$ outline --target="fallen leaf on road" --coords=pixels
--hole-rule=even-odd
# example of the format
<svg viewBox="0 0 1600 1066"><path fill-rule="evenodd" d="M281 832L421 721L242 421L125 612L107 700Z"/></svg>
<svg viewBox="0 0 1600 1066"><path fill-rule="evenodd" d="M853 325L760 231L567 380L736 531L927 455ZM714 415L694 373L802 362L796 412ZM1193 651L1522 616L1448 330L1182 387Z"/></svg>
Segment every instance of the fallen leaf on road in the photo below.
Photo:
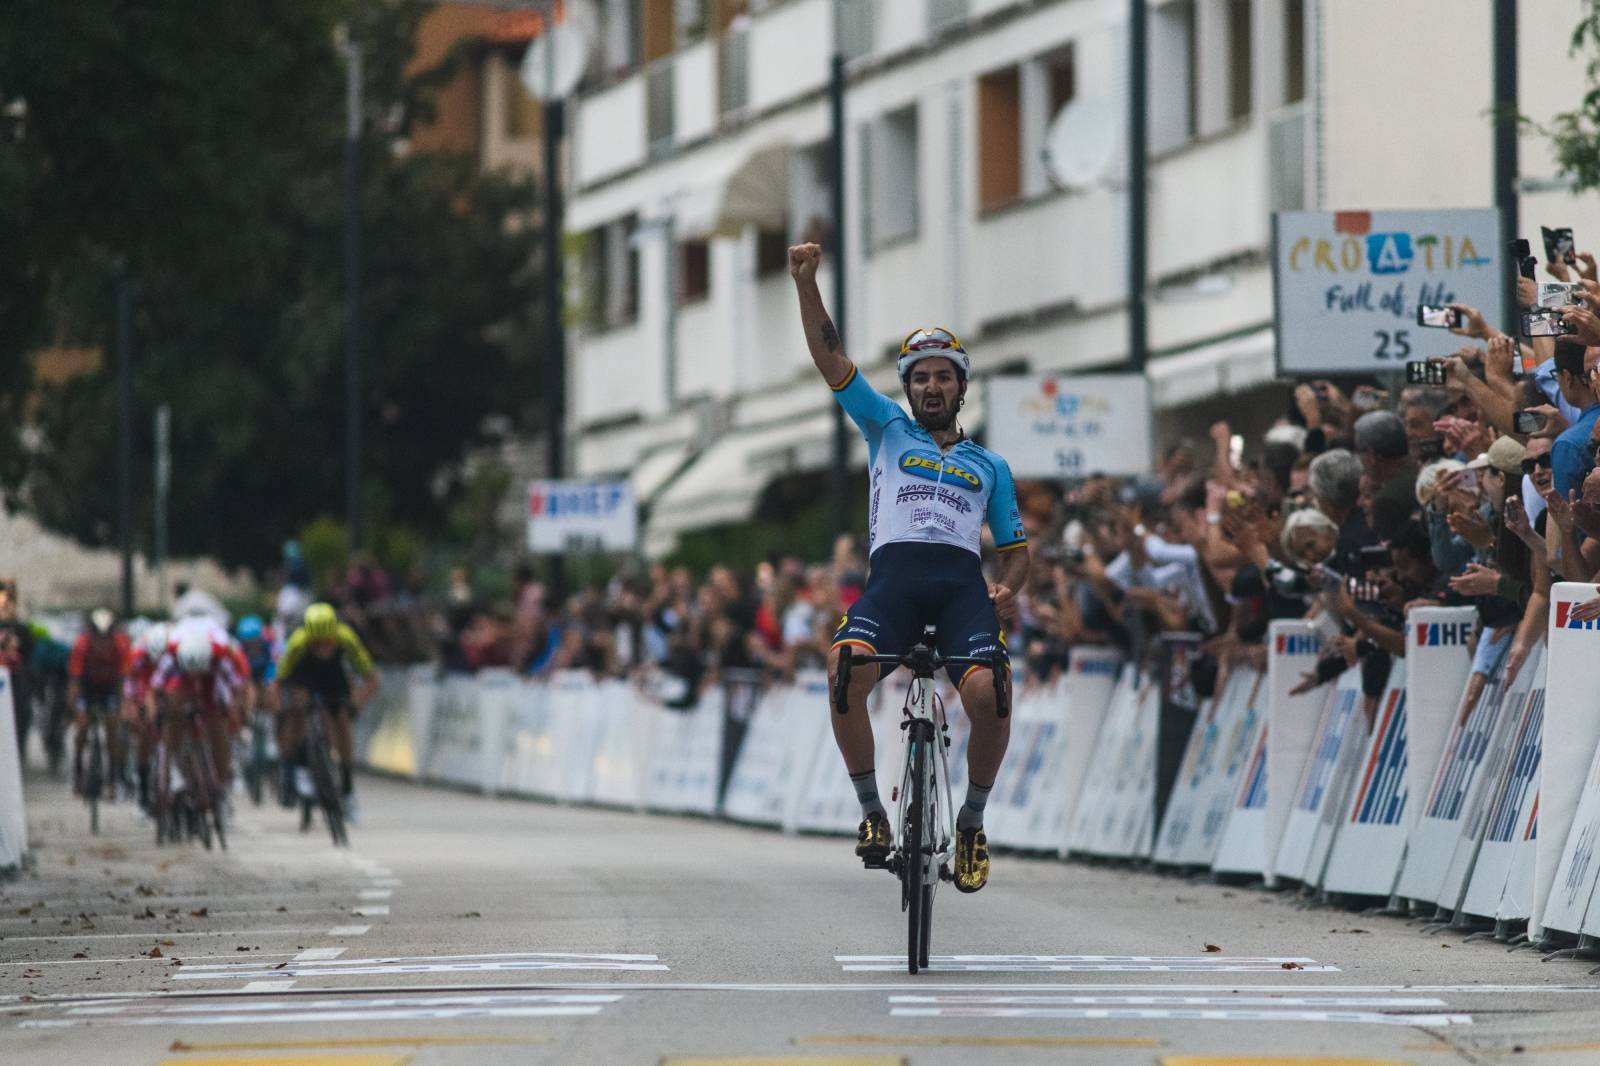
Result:
<svg viewBox="0 0 1600 1066"><path fill-rule="evenodd" d="M146 884L142 884L136 885L135 892L139 895L145 897L152 897L158 895L159 891L155 888Z"/></svg>
<svg viewBox="0 0 1600 1066"><path fill-rule="evenodd" d="M470 911L454 915L453 917L459 919L476 919L482 917L481 913L476 911Z"/></svg>
<svg viewBox="0 0 1600 1066"><path fill-rule="evenodd" d="M163 939L159 941L159 945L166 946L175 946L175 941L168 939Z"/></svg>
<svg viewBox="0 0 1600 1066"><path fill-rule="evenodd" d="M72 957L75 959L84 959L88 958L88 954L85 952L76 952Z"/></svg>
<svg viewBox="0 0 1600 1066"><path fill-rule="evenodd" d="M18 1002L34 1002L35 1000L33 996L24 994L18 997Z"/></svg>
<svg viewBox="0 0 1600 1066"><path fill-rule="evenodd" d="M276 908L276 912L282 913L286 913L289 909L285 906L280 906Z"/></svg>
<svg viewBox="0 0 1600 1066"><path fill-rule="evenodd" d="M183 961L178 958L173 958L171 961L171 965L176 966L183 966Z"/></svg>
<svg viewBox="0 0 1600 1066"><path fill-rule="evenodd" d="M1213 953L1222 952L1220 946L1209 943L1204 944L1204 951L1207 953Z"/></svg>
<svg viewBox="0 0 1600 1066"><path fill-rule="evenodd" d="M165 956L160 947L153 947L151 950L145 953L147 957L154 958L160 958Z"/></svg>
<svg viewBox="0 0 1600 1066"><path fill-rule="evenodd" d="M1304 969L1303 965L1293 962L1285 962L1281 964L1281 968L1285 970L1300 970Z"/></svg>
<svg viewBox="0 0 1600 1066"><path fill-rule="evenodd" d="M276 970L280 970L286 968L288 965L287 961L276 965L272 969Z"/></svg>
<svg viewBox="0 0 1600 1066"><path fill-rule="evenodd" d="M236 952L246 952L250 950L250 948L246 946L236 946Z"/></svg>
<svg viewBox="0 0 1600 1066"><path fill-rule="evenodd" d="M209 913L208 907L203 907L191 911L189 916L199 918L207 917Z"/></svg>
<svg viewBox="0 0 1600 1066"><path fill-rule="evenodd" d="M153 919L157 917L156 913L152 909L147 906L142 913L136 914L132 917L136 920L144 920Z"/></svg>

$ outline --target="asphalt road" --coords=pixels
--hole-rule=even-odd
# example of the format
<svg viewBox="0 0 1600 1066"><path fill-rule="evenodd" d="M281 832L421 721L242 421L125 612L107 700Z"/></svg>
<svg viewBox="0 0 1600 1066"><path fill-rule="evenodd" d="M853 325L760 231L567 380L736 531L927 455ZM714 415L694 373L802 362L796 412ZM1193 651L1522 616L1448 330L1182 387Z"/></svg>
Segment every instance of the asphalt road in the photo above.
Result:
<svg viewBox="0 0 1600 1066"><path fill-rule="evenodd" d="M1600 1062L1600 981L1585 964L1433 935L1401 920L1300 906L1292 895L1119 869L997 855L990 887L971 898L942 890L934 914L935 972L912 978L903 971L904 924L893 879L858 868L844 839L796 838L721 823L500 800L370 778L359 781L364 816L345 853L280 810L241 807L227 854L154 846L153 832L121 807L91 839L85 813L57 782L32 777L27 789L36 868L0 885L0 1063L247 1063L420 1064L737 1062L1174 1064L1254 1061L1496 1063L1525 1057L1544 1066Z"/></svg>

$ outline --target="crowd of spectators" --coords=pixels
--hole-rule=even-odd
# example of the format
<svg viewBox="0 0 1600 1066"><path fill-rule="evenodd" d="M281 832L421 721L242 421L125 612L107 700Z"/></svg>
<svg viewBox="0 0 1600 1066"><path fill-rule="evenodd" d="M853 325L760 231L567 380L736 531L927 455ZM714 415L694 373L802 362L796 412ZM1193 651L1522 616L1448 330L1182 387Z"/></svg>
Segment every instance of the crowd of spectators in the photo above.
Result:
<svg viewBox="0 0 1600 1066"><path fill-rule="evenodd" d="M1438 365L1444 384L1407 386L1393 395L1370 383L1301 382L1280 417L1257 439L1245 441L1220 421L1205 444L1187 441L1170 448L1148 478L1118 479L1095 475L1071 484L1023 483L1018 490L1035 563L1008 627L1025 684L1050 680L1077 644L1112 644L1135 656L1162 632L1198 632L1210 662L1263 664L1266 627L1274 618L1315 618L1326 636L1327 658L1302 684L1313 687L1360 663L1369 695L1376 698L1394 656L1404 655L1403 615L1415 605L1471 605L1480 623L1475 655L1480 672L1503 654L1515 670L1543 635L1552 580L1594 582L1600 569L1600 316L1600 289L1592 257L1580 256L1572 267L1557 262L1550 273L1573 284L1572 302L1556 312L1571 335L1518 339L1465 305L1452 305L1462 348ZM566 669L660 684L667 700L688 700L711 679L741 670L771 681L823 664L836 622L863 589L868 563L858 543L847 535L826 564L782 556L742 574L720 565L701 578L665 565L627 569L604 585L558 599L525 568L509 601L487 606L475 600L464 570L451 573L442 607L424 611L417 581L393 583L366 559L356 562L339 600L383 659L439 661L451 671L501 666L532 677ZM1530 306L1543 295L1525 278L1519 296ZM1600 597L1579 607L1579 618L1600 617Z"/></svg>

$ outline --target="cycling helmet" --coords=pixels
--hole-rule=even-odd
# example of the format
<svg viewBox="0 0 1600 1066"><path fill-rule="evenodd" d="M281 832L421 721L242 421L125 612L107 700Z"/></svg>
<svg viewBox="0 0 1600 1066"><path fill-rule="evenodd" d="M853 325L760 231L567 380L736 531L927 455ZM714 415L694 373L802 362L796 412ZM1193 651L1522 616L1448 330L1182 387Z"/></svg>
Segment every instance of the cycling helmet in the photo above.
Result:
<svg viewBox="0 0 1600 1066"><path fill-rule="evenodd" d="M924 327L913 331L905 337L902 343L898 360L898 373L903 386L913 366L924 358L933 357L947 358L954 363L958 377L964 382L970 374L970 358L957 337L947 329L936 327Z"/></svg>
<svg viewBox="0 0 1600 1066"><path fill-rule="evenodd" d="M110 633L115 622L115 613L108 607L98 607L90 612L89 617L90 625L94 632L102 635Z"/></svg>
<svg viewBox="0 0 1600 1066"><path fill-rule="evenodd" d="M147 655L152 658L159 658L166 650L170 637L170 628L167 623L155 622L148 626L141 637L141 646Z"/></svg>
<svg viewBox="0 0 1600 1066"><path fill-rule="evenodd" d="M214 653L211 635L203 630L192 629L182 635L176 648L176 660L181 671L186 674L198 674L210 670Z"/></svg>
<svg viewBox="0 0 1600 1066"><path fill-rule="evenodd" d="M249 615L240 619L237 628L236 636L241 641L261 639L264 631L263 619L256 615Z"/></svg>
<svg viewBox="0 0 1600 1066"><path fill-rule="evenodd" d="M304 612L302 626L308 639L313 640L329 640L337 638L339 623L335 609L328 603L320 602L309 605Z"/></svg>

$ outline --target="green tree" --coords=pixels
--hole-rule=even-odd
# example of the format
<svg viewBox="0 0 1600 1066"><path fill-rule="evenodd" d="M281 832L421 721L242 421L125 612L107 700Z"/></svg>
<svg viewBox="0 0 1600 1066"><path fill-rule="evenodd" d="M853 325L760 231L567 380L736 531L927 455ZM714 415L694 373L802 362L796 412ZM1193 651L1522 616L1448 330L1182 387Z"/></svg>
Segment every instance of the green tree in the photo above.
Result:
<svg viewBox="0 0 1600 1066"><path fill-rule="evenodd" d="M0 314L0 474L12 500L20 500L53 526L102 542L114 528L112 370L48 391L34 413L37 445L24 453L15 429L29 385L24 353L43 343L108 344L114 274L124 269L136 285L138 481L149 484L149 416L161 401L174 409L172 548L261 566L277 558L275 545L316 515L342 512L344 294L342 273L344 62L335 44L335 26L346 24L366 49L362 219L365 247L367 496L381 496L385 518L428 534L444 528L452 484L441 476L481 439L493 415L521 418L531 382L528 339L535 285L530 228L513 224L533 208L529 184L478 172L472 159L403 152L407 121L427 110L431 79L405 77L425 0L239 0L169 0L148 6L112 0L14 0L0 24L0 113L0 135Z"/></svg>
<svg viewBox="0 0 1600 1066"><path fill-rule="evenodd" d="M1550 137L1561 172L1575 179L1577 191L1587 191L1600 187L1600 0L1584 0L1584 15L1572 34L1570 45L1572 53L1586 55L1586 77L1589 87L1579 107L1557 114L1545 124L1531 123L1534 127Z"/></svg>

